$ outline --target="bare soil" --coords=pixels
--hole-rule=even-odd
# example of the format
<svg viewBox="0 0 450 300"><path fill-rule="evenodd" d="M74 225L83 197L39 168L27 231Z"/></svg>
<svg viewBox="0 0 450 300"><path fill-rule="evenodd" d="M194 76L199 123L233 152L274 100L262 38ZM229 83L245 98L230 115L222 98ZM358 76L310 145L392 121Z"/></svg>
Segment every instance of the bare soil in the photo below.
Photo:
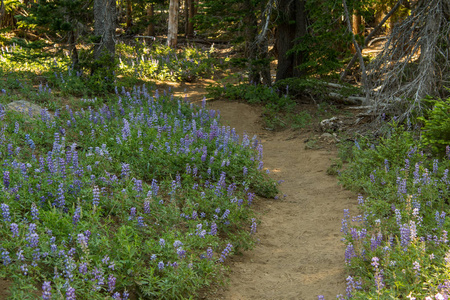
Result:
<svg viewBox="0 0 450 300"><path fill-rule="evenodd" d="M261 222L258 227L257 234L258 242L254 250L233 256L228 263L231 270L228 276L229 285L225 288L203 295L207 299L230 299L234 300L255 299L317 299L318 295L323 295L328 299L334 299L336 295L345 293L345 281L344 246L341 240L340 227L344 209L349 208L352 214L356 212L357 195L338 186L336 177L327 175L327 170L337 153L335 145L330 140L321 142L321 149L312 150L304 143L310 138L312 133L294 131L272 132L262 129L261 108L237 102L221 101L209 101L206 106L211 109L219 110L222 122L236 129L239 134L245 132L251 136L255 134L261 139L264 149L264 162L274 180L285 180L280 186L283 196L278 199L257 199L254 206ZM189 99L195 102L203 98L205 82L189 84L186 93L181 85L172 87L175 94L179 96L186 94Z"/></svg>

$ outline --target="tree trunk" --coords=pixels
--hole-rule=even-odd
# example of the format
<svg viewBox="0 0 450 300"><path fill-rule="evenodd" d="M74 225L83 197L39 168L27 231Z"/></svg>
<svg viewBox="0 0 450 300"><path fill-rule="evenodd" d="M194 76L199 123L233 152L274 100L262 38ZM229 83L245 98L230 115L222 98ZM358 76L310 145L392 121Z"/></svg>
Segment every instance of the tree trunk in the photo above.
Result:
<svg viewBox="0 0 450 300"><path fill-rule="evenodd" d="M169 47L174 48L178 47L177 46L178 23L179 4L179 0L170 0L169 9L169 13L168 32L167 43Z"/></svg>
<svg viewBox="0 0 450 300"><path fill-rule="evenodd" d="M352 16L352 29L353 33L355 36L361 33L362 16L355 12Z"/></svg>
<svg viewBox="0 0 450 300"><path fill-rule="evenodd" d="M355 11L352 15L352 31L354 36L356 36L359 34L362 21L362 17ZM351 51L354 55L356 52L356 50L353 44L351 46Z"/></svg>
<svg viewBox="0 0 450 300"><path fill-rule="evenodd" d="M154 13L154 5L153 3L147 6L147 15L149 23L147 27L147 35L149 36L153 36L155 35L154 26L154 19L153 21Z"/></svg>
<svg viewBox="0 0 450 300"><path fill-rule="evenodd" d="M98 61L105 55L109 56L112 62L114 60L115 50L115 41L114 37L116 25L116 0L94 0L94 33L98 38L97 42L94 48L94 59ZM95 72L95 65L93 70Z"/></svg>
<svg viewBox="0 0 450 300"><path fill-rule="evenodd" d="M79 59L77 50L76 45L76 36L74 31L72 29L69 33L69 50L71 54L72 62L73 69L77 70L79 66Z"/></svg>
<svg viewBox="0 0 450 300"><path fill-rule="evenodd" d="M280 17L280 22L278 26L277 51L278 49L278 64L277 68L276 81L287 78L303 75L301 71L296 68L298 66L304 61L305 53L286 54L287 52L293 48L298 41L295 40L305 36L307 32L306 25L305 1L279 0L279 6L278 6Z"/></svg>
<svg viewBox="0 0 450 300"><path fill-rule="evenodd" d="M188 24L187 28L186 35L188 38L193 38L194 36L194 30L193 19L195 16L195 10L196 12L195 5L195 1L193 0L187 0L188 2Z"/></svg>
<svg viewBox="0 0 450 300"><path fill-rule="evenodd" d="M127 0L126 3L127 6L126 11L126 28L128 29L132 27L132 5L131 0Z"/></svg>
<svg viewBox="0 0 450 300"><path fill-rule="evenodd" d="M184 0L184 17L185 21L184 25L184 31L186 37L187 35L187 34L189 23L189 0Z"/></svg>

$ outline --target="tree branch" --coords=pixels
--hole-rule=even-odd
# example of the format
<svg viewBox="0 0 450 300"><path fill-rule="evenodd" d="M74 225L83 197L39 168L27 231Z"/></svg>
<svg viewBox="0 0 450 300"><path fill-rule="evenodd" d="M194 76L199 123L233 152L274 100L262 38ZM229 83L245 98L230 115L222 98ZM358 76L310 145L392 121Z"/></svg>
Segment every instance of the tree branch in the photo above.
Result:
<svg viewBox="0 0 450 300"><path fill-rule="evenodd" d="M365 39L361 49L363 49L365 46L376 33L384 24L389 18L398 9L404 0L399 0L396 4L380 22L369 34ZM347 74L349 69L352 67L358 57L358 53L356 53L351 60L344 71L341 73L340 80L343 80Z"/></svg>

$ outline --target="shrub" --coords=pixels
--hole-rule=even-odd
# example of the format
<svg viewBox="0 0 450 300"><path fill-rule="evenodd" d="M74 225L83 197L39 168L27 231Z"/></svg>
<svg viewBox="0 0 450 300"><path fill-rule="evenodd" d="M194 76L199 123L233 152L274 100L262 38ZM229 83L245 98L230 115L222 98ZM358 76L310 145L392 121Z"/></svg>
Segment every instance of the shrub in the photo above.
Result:
<svg viewBox="0 0 450 300"><path fill-rule="evenodd" d="M444 155L446 151L446 147L450 145L450 98L444 100L440 100L428 99L428 103L432 105L432 109L425 114L427 115L423 117L419 117L419 120L423 122L424 125L422 129L422 141L425 146L430 146L435 153L440 155Z"/></svg>

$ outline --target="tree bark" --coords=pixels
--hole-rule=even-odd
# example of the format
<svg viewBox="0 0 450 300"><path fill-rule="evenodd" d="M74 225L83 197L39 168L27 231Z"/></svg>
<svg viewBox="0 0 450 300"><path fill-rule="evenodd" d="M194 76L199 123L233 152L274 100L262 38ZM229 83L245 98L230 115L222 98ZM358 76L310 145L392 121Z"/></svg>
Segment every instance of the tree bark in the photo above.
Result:
<svg viewBox="0 0 450 300"><path fill-rule="evenodd" d="M352 26L350 20L350 15L347 7L346 0L343 0L343 4L345 16L347 20L347 23L348 29L352 34L352 40L357 54L359 58L363 86L366 92L366 100L368 100L369 94L369 88L367 79L367 75L365 67L364 61L361 50L352 31Z"/></svg>
<svg viewBox="0 0 450 300"><path fill-rule="evenodd" d="M187 34L189 23L189 0L184 0L184 17L185 21L184 26L184 31L186 37L187 35Z"/></svg>
<svg viewBox="0 0 450 300"><path fill-rule="evenodd" d="M94 0L94 34L99 38L94 48L94 60L100 60L104 54L105 55L109 56L112 61L114 60L115 50L115 41L114 37L116 25L116 0Z"/></svg>
<svg viewBox="0 0 450 300"><path fill-rule="evenodd" d="M155 35L154 26L154 19L153 21L154 13L154 4L152 3L147 6L147 15L149 23L147 27L147 33L145 33L149 36L153 36Z"/></svg>
<svg viewBox="0 0 450 300"><path fill-rule="evenodd" d="M195 16L196 9L195 6L195 1L193 0L188 0L188 23L186 35L189 38L193 38L194 36L194 26L193 19Z"/></svg>
<svg viewBox="0 0 450 300"><path fill-rule="evenodd" d="M127 0L126 3L127 6L126 11L126 28L128 29L132 27L132 5L131 0Z"/></svg>
<svg viewBox="0 0 450 300"><path fill-rule="evenodd" d="M305 53L288 54L288 51L292 49L298 42L297 39L305 36L307 32L306 23L305 1L280 0L278 5L281 20L278 29L277 47L278 53L278 64L277 68L276 81L291 77L304 75L297 67L304 61Z"/></svg>
<svg viewBox="0 0 450 300"><path fill-rule="evenodd" d="M168 46L172 48L176 48L177 46L178 23L179 4L179 0L170 0L169 9L168 35L167 42Z"/></svg>
<svg viewBox="0 0 450 300"><path fill-rule="evenodd" d="M352 30L354 35L356 35L360 34L361 29L362 19L361 15L355 12L352 16Z"/></svg>
<svg viewBox="0 0 450 300"><path fill-rule="evenodd" d="M79 66L79 59L77 50L76 45L76 36L74 30L71 30L69 33L69 47L71 55L72 61L72 65L75 70L77 70Z"/></svg>

